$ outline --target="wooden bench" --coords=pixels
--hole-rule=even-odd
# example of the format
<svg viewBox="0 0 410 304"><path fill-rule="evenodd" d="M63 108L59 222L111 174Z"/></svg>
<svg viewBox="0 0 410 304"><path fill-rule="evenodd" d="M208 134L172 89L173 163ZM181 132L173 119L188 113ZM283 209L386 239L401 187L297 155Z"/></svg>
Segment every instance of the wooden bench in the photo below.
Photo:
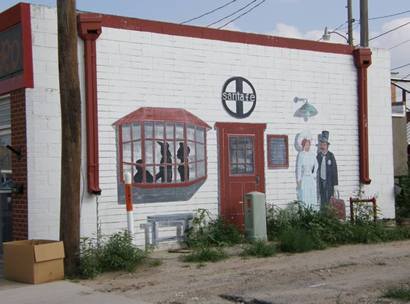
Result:
<svg viewBox="0 0 410 304"><path fill-rule="evenodd" d="M147 223L139 225L141 229L144 229L145 237L145 246L154 245L154 246L161 242L167 241L171 241L175 240L179 242L183 241L184 237L184 233L189 226L193 218L193 213L181 213L179 214L171 214L151 216L147 216ZM159 227L176 227L176 235L169 237L159 237Z"/></svg>

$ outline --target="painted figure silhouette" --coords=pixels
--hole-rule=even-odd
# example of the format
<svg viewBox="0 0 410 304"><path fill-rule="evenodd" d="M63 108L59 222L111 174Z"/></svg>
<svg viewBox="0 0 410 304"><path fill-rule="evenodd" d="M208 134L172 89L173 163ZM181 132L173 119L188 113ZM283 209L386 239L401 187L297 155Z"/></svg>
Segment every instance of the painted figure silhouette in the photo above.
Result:
<svg viewBox="0 0 410 304"><path fill-rule="evenodd" d="M142 166L142 160L140 159L136 161L136 167L137 171L135 175L134 176L134 182L137 183L142 183L143 181L143 170L141 164ZM153 177L151 173L147 170L146 171L146 183L153 183Z"/></svg>
<svg viewBox="0 0 410 304"><path fill-rule="evenodd" d="M190 150L189 146L186 146L186 154L185 156L184 143L180 142L182 143L179 143L179 147L177 151L177 157L180 161L180 163L178 166L178 170L180 177L181 181L189 180L189 167L187 167L186 176L185 173L185 168L184 164L187 160L190 152Z"/></svg>
<svg viewBox="0 0 410 304"><path fill-rule="evenodd" d="M155 180L161 179L161 183L167 182L171 182L172 180L172 155L170 151L169 150L169 144L167 143L164 144L163 142L157 141L161 148L161 155L160 168L159 172L155 175Z"/></svg>

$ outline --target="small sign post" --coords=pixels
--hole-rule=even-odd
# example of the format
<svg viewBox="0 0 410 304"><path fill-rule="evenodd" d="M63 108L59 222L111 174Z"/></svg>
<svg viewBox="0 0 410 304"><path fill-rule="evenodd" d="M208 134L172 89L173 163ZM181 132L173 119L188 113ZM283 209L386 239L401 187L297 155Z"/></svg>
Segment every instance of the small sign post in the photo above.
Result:
<svg viewBox="0 0 410 304"><path fill-rule="evenodd" d="M132 180L131 173L128 172L124 174L125 188L125 199L126 203L127 219L128 231L133 238L134 236L134 220L133 213L132 192Z"/></svg>

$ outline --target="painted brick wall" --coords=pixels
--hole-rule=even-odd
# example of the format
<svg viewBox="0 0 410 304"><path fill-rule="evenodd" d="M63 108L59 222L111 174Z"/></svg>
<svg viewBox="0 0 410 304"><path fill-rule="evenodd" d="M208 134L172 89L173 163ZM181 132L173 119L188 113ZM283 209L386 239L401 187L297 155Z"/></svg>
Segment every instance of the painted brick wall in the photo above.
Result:
<svg viewBox="0 0 410 304"><path fill-rule="evenodd" d="M31 181L28 186L29 238L36 238L59 239L59 232L60 174L61 136L60 132L61 128L59 94L57 39L57 24L56 9L47 7L31 5L34 75L34 89L28 89L26 93L27 97L26 109L27 113L28 180Z"/></svg>
<svg viewBox="0 0 410 304"><path fill-rule="evenodd" d="M97 218L104 234L126 228L125 205L118 205L117 198L115 133L111 123L142 106L185 108L213 126L215 122L238 122L224 111L220 99L222 84L231 76L243 76L252 82L258 97L256 109L250 117L239 122L264 122L268 124L266 134L287 134L289 138L289 169L269 170L265 168L267 201L282 206L296 199L295 166L297 153L293 145L295 134L306 128L317 134L324 130L330 130L331 151L335 154L339 167L339 186L342 198L346 200L359 190L357 95L357 73L352 56L249 45L108 28L104 28L97 44L98 102L101 197L82 194L82 235L90 235L96 232ZM35 77L35 89L27 91L28 157L28 177L35 185L29 184L29 212L30 236L58 238L59 197L60 139L56 21L56 10L32 5L33 49ZM373 63L369 71L369 120L371 171L372 184L364 189L367 195L377 194L383 217L394 217L392 145L389 94L389 57L386 51L374 50ZM143 244L143 231L138 228L149 215L188 212L204 207L214 213L218 213L218 181L217 142L215 129L207 133L208 178L198 192L187 202L140 204L135 206L135 220L138 243ZM320 113L307 123L292 116L299 105L293 103L294 96L307 97ZM81 82L84 89L82 44L80 40L79 45Z"/></svg>
<svg viewBox="0 0 410 304"><path fill-rule="evenodd" d="M28 226L27 191L27 156L26 133L26 98L24 89L13 91L10 95L11 117L11 130L12 134L11 139L11 145L20 150L21 154L20 159L16 154L12 153L12 178L15 182L23 187L23 193L12 193L12 227L13 239L18 240L23 239L27 239L28 235Z"/></svg>

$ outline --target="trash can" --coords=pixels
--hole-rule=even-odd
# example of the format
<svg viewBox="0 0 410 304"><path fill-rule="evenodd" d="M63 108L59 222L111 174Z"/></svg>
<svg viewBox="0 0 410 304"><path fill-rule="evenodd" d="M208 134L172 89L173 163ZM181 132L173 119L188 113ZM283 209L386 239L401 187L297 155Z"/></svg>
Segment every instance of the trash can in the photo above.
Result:
<svg viewBox="0 0 410 304"><path fill-rule="evenodd" d="M265 194L257 191L245 194L244 201L244 212L245 232L245 236L247 240L267 240L266 215L266 201Z"/></svg>

